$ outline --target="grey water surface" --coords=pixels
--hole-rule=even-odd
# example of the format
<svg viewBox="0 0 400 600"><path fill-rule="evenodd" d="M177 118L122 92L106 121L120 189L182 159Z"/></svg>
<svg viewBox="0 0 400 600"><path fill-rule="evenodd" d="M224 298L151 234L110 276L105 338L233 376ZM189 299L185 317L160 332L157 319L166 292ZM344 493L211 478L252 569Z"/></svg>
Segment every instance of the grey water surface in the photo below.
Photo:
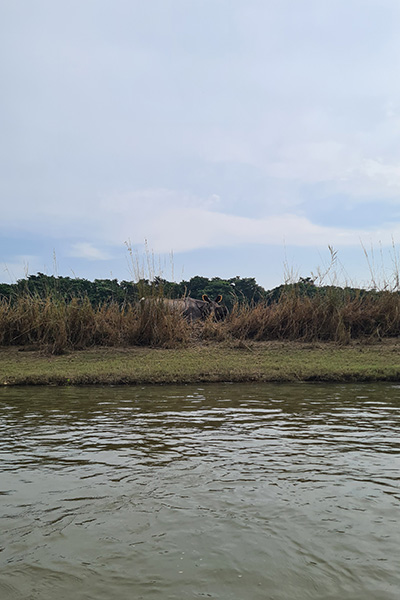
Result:
<svg viewBox="0 0 400 600"><path fill-rule="evenodd" d="M400 599L400 386L389 384L330 385L221 384L197 386L50 388L5 388L0 390L0 600L35 599L155 600L209 598L251 600L396 600Z"/></svg>

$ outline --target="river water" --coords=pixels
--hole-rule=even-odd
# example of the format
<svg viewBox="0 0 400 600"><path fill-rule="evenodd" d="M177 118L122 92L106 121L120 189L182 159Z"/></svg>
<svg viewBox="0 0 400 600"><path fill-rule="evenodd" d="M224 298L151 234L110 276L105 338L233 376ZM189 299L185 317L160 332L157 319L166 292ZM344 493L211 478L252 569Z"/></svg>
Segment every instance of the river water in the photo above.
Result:
<svg viewBox="0 0 400 600"><path fill-rule="evenodd" d="M330 385L221 384L200 386L51 388L6 388L0 390L0 600L86 600L178 600L202 598L265 600L398 600L400 596L400 386L390 384Z"/></svg>

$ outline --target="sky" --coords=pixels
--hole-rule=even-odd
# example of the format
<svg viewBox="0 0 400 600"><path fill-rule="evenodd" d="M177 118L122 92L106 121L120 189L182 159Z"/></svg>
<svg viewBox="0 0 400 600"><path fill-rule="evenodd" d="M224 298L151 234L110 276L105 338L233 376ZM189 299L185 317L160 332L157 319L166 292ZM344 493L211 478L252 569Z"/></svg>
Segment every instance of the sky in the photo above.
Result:
<svg viewBox="0 0 400 600"><path fill-rule="evenodd" d="M11 282L35 272L74 277L130 279L154 274L178 281L197 275L208 277L253 277L268 290L287 279L315 275L367 286L374 279L390 280L397 268L400 230L400 7L398 0L39 0L0 0L0 281Z"/></svg>

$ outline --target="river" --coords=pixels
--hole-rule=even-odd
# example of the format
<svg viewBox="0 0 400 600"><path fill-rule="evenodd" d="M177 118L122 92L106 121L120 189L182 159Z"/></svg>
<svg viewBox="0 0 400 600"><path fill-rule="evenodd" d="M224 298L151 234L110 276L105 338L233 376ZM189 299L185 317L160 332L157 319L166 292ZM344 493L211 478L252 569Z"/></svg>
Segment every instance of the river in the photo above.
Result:
<svg viewBox="0 0 400 600"><path fill-rule="evenodd" d="M0 599L5 600L156 600L209 598L247 600L399 600L400 591L400 386L389 384L329 385L289 384L214 384L199 386L0 388Z"/></svg>

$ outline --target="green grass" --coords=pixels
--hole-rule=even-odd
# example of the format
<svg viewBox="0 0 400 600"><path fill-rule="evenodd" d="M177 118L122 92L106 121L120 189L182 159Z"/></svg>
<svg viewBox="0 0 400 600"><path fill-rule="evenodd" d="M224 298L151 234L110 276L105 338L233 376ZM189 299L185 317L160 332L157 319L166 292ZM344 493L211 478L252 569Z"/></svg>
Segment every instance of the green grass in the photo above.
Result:
<svg viewBox="0 0 400 600"><path fill-rule="evenodd" d="M99 348L73 352L59 356L44 355L36 351L21 351L14 347L0 348L0 385L53 385L170 383L272 381L395 381L400 380L400 342L390 340L366 345L359 342L344 347L333 343L263 342L246 344L240 341L236 344L212 343L176 349L122 348Z"/></svg>

